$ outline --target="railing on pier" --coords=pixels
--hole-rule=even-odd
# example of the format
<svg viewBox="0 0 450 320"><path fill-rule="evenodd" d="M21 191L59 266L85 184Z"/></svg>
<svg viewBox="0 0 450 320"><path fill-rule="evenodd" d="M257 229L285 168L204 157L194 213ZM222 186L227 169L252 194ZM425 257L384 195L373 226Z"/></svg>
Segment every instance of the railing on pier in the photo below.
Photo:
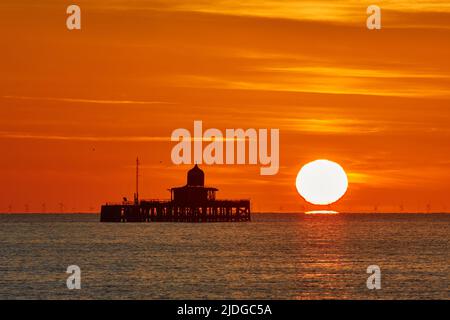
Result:
<svg viewBox="0 0 450 320"><path fill-rule="evenodd" d="M107 204L102 206L101 215L101 221L108 222L233 222L250 221L250 200L246 199L232 200L223 199L217 200L210 200L196 204L189 204L177 203L170 200L148 199L140 201L139 205L127 202L112 204Z"/></svg>

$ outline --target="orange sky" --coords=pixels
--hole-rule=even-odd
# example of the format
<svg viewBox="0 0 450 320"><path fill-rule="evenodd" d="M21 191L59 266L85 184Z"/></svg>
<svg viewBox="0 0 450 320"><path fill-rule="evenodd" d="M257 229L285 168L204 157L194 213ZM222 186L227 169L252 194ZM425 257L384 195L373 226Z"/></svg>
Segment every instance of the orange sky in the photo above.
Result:
<svg viewBox="0 0 450 320"><path fill-rule="evenodd" d="M450 160L450 4L445 1L346 1L221 1L189 0L131 1L121 0L57 1L5 0L0 3L0 139L2 153L0 160L0 211L24 212L27 203L30 212L41 211L44 202L48 211L57 211L61 202L67 211L96 211L104 201L120 201L123 195L132 198L134 161L137 154L142 162L142 197L168 198L167 188L185 184L185 167L171 164L170 152L175 143L169 142L171 131L179 127L192 130L193 120L202 120L204 128L280 128L280 172L274 176L259 176L259 166L204 166L207 184L217 186L222 198L252 198L254 211L296 211L315 208L306 204L296 192L295 176L303 164L321 157L340 163L348 173L350 186L347 195L330 209L344 211L394 211L424 211L449 211ZM65 23L67 5L77 3L82 8L82 31L67 31ZM368 31L365 26L366 7L378 3L382 9L382 31Z"/></svg>

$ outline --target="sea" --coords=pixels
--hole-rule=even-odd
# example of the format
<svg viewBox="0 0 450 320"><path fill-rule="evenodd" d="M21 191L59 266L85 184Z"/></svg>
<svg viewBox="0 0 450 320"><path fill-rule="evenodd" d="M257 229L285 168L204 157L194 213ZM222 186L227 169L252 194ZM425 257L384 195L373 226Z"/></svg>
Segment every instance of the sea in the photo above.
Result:
<svg viewBox="0 0 450 320"><path fill-rule="evenodd" d="M261 213L252 215L252 221L241 223L100 223L97 214L0 214L0 299L319 299L449 299L450 259L450 214L345 214ZM81 289L68 290L67 280L72 274L67 272L68 266L79 266ZM379 269L380 289L369 289L367 283L374 267Z"/></svg>

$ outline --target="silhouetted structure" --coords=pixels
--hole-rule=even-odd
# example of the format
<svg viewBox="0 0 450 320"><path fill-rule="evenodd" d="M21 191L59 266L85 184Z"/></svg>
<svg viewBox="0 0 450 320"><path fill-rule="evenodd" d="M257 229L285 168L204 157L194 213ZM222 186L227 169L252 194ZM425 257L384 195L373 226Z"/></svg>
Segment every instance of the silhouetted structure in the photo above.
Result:
<svg viewBox="0 0 450 320"><path fill-rule="evenodd" d="M237 222L250 221L250 200L216 200L216 193L218 189L211 187L205 187L204 182L204 172L196 165L187 173L187 185L180 187L170 188L171 196L171 200L139 200L137 189L136 192L134 202L128 202L125 197L123 203L108 203L102 206L101 211L101 221L104 222ZM136 189L138 185L138 166L139 162L137 160L136 177Z"/></svg>

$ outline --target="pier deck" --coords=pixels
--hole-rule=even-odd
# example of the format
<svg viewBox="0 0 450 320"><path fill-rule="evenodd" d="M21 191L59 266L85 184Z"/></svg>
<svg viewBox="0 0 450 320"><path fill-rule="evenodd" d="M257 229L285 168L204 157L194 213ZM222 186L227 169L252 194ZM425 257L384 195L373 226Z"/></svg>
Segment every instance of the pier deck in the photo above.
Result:
<svg viewBox="0 0 450 320"><path fill-rule="evenodd" d="M251 220L250 207L250 200L215 200L207 201L199 205L192 206L180 204L170 200L141 200L138 204L128 203L106 204L101 207L101 221L104 222L243 222Z"/></svg>

